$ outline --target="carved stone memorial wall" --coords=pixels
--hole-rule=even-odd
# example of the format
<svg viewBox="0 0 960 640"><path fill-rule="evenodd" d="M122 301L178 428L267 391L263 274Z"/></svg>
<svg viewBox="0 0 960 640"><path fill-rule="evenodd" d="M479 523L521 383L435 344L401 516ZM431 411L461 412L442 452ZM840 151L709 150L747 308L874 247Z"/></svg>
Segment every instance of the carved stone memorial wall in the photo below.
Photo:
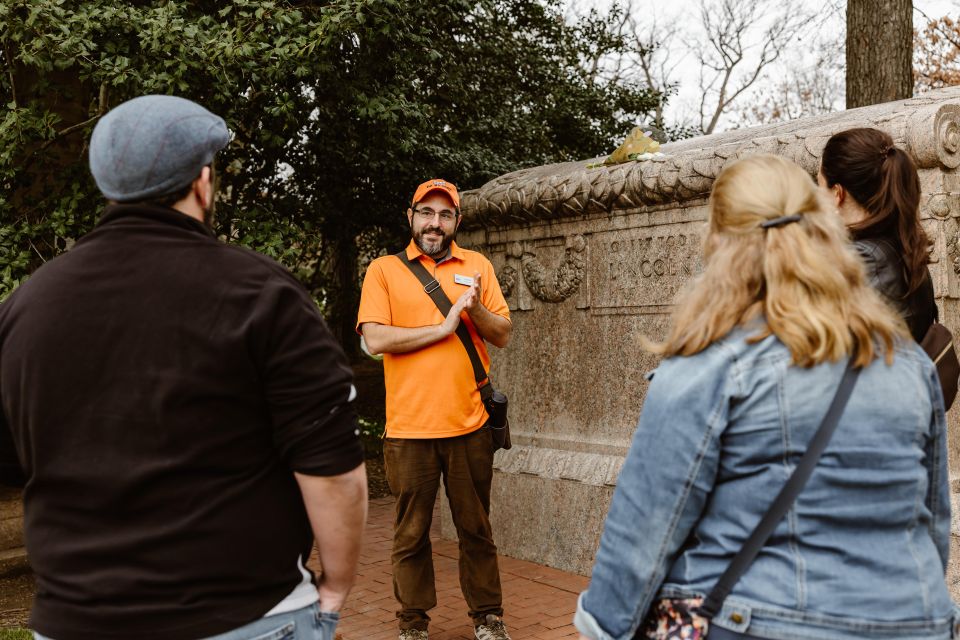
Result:
<svg viewBox="0 0 960 640"><path fill-rule="evenodd" d="M947 89L912 99L791 122L691 139L665 145L663 158L588 169L589 160L516 171L463 194L464 221L459 242L490 257L511 310L514 327L512 343L503 351L493 350L493 380L509 396L513 450L497 452L492 514L499 549L505 554L584 574L589 572L618 473L635 429L647 386L644 376L658 361L640 347L639 336L663 339L675 296L700 268L700 249L707 216L707 200L713 181L726 164L751 153L773 153L794 160L815 177L822 148L832 134L851 127L870 126L887 131L918 162L923 188L922 219L935 244L935 262L931 267L943 320L956 334L960 329L960 175L960 89ZM960 441L957 411L951 413L951 470L960 471ZM444 535L456 535L446 515Z"/></svg>

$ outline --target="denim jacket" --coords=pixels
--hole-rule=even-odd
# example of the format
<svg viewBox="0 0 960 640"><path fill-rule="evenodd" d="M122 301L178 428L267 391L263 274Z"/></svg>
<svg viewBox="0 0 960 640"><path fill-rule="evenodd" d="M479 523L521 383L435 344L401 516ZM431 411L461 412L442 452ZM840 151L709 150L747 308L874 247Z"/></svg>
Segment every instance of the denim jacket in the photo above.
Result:
<svg viewBox="0 0 960 640"><path fill-rule="evenodd" d="M950 506L944 408L938 377L930 360L913 342L898 344L891 367L880 357L862 371L839 425L806 487L759 555L735 587L712 624L772 639L945 639L953 637L954 607L945 584L950 532ZM631 639L657 598L702 596L709 592L791 474L832 400L846 363L828 363L805 369L791 365L790 351L774 336L748 345L750 331L740 328L695 356L667 358L653 374L636 434L618 480L588 589L580 596L575 623L582 633L598 640Z"/></svg>

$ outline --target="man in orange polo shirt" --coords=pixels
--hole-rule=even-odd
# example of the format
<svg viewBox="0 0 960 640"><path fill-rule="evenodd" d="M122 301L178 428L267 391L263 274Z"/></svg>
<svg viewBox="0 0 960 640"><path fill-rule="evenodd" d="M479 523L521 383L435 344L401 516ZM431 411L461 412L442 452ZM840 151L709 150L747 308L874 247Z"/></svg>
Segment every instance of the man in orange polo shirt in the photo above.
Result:
<svg viewBox="0 0 960 640"><path fill-rule="evenodd" d="M490 262L481 254L460 248L454 241L461 219L458 190L449 181L431 180L418 186L407 214L412 239L405 252L410 261L419 261L435 278L454 306L445 318L405 263L397 255L378 258L369 265L363 284L357 327L371 353L384 353L387 422L384 455L388 482L396 499L396 519L392 558L394 591L401 608L398 614L401 640L427 640L428 610L437 605L429 532L437 493L442 477L460 542L460 583L478 640L510 640L502 621L502 597L496 551L489 519L493 455L492 437L470 360L455 331L461 321L466 325L486 371L490 362L484 341L502 348L508 343L512 327L507 306Z"/></svg>

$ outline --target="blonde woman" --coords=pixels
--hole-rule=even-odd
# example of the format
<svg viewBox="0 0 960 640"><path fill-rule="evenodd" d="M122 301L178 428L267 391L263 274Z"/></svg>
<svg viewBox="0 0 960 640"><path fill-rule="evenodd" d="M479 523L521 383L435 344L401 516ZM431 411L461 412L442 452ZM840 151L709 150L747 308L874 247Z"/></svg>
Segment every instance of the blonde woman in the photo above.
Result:
<svg viewBox="0 0 960 640"><path fill-rule="evenodd" d="M797 165L776 156L756 155L733 163L717 178L711 198L709 229L704 248L705 270L678 305L666 342L651 347L665 359L652 378L634 440L618 481L588 590L580 596L575 622L582 636L593 640L735 638L858 640L865 638L944 640L953 637L954 608L944 583L950 524L943 402L935 368L910 337L905 325L865 282L863 267L848 242L842 220L827 207L810 177ZM859 377L811 477L709 623L698 609L786 482L826 414L849 364Z"/></svg>

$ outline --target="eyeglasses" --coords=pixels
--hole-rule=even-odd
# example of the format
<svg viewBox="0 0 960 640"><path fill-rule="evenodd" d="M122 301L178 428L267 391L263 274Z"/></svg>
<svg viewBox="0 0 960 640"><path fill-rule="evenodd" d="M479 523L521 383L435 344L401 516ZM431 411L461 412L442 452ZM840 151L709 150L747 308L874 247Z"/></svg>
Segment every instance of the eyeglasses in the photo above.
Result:
<svg viewBox="0 0 960 640"><path fill-rule="evenodd" d="M415 213L421 221L429 221L433 220L435 216L439 216L441 222L446 223L450 223L454 221L457 216L456 212L447 209L439 211L435 211L429 208L421 208L415 210Z"/></svg>

